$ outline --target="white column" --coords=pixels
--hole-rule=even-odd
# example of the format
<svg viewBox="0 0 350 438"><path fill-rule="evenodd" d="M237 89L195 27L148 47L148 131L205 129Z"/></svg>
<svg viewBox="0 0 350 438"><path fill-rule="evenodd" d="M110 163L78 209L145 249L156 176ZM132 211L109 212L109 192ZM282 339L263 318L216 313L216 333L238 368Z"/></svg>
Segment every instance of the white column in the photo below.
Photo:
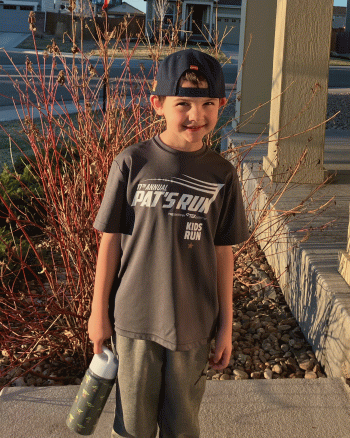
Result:
<svg viewBox="0 0 350 438"><path fill-rule="evenodd" d="M213 21L213 17L215 23L215 19L214 12L213 3L211 3L209 7L209 11L208 13L208 8L206 12L208 14L209 12L209 32L209 36L208 38L210 43L213 41L212 36L212 32L214 28ZM217 9L216 10L217 12Z"/></svg>
<svg viewBox="0 0 350 438"><path fill-rule="evenodd" d="M152 37L154 33L155 27L155 10L154 5L152 0L147 0L146 7L145 28L145 33L148 37Z"/></svg>
<svg viewBox="0 0 350 438"><path fill-rule="evenodd" d="M348 284L350 285L350 223L349 221L348 236L347 247L346 251L341 251L339 254L339 271L340 273Z"/></svg>
<svg viewBox="0 0 350 438"><path fill-rule="evenodd" d="M243 0L241 10L241 20L239 50L238 67L239 74L237 82L237 96L235 118L233 126L238 132L245 133L261 133L267 130L269 121L272 79L273 57L277 0Z"/></svg>
<svg viewBox="0 0 350 438"><path fill-rule="evenodd" d="M146 37L150 37L150 33L148 27L148 22L149 6L149 0L146 2L146 6L145 21L145 33Z"/></svg>
<svg viewBox="0 0 350 438"><path fill-rule="evenodd" d="M268 156L264 157L263 168L268 175L274 182L282 182L287 180L297 165L304 150L307 149L307 154L303 163L293 181L304 183L321 183L325 177L325 172L323 166L324 156L325 124L311 130L310 129L323 123L326 117L328 90L328 81L330 46L333 10L333 0L277 0L277 7L271 103Z"/></svg>
<svg viewBox="0 0 350 438"><path fill-rule="evenodd" d="M185 33L187 25L186 17L187 3L188 2L183 1L182 4L182 8L181 12L182 16L181 15L182 26L181 28L182 30L180 34L181 35L181 39L183 40L187 39L184 37L188 34Z"/></svg>

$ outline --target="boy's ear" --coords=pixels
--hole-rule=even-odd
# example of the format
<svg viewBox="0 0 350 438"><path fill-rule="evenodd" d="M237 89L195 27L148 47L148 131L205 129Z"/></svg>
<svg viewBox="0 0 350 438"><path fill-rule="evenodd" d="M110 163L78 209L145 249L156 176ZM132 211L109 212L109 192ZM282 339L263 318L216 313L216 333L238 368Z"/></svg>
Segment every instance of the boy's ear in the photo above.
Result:
<svg viewBox="0 0 350 438"><path fill-rule="evenodd" d="M158 115L163 115L163 107L162 103L156 95L151 95L150 97L150 101L152 106Z"/></svg>
<svg viewBox="0 0 350 438"><path fill-rule="evenodd" d="M226 104L228 100L227 98L220 98L219 103L219 108L226 105Z"/></svg>

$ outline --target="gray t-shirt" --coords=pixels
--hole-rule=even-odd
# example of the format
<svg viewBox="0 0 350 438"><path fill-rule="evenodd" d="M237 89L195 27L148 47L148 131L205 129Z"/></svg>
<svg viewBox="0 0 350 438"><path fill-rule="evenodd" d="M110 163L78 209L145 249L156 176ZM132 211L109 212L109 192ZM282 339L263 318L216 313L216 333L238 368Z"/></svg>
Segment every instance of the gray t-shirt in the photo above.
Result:
<svg viewBox="0 0 350 438"><path fill-rule="evenodd" d="M122 233L121 245L122 249L121 264L114 283L112 294L114 302L115 329L118 334L133 338L152 340L171 350L187 350L206 343L214 336L218 309L215 245L234 245L249 238L238 178L234 167L225 159L205 146L196 152L182 152L166 146L158 137L128 147L116 157L111 168L103 200L94 225L96 229L109 233Z"/></svg>

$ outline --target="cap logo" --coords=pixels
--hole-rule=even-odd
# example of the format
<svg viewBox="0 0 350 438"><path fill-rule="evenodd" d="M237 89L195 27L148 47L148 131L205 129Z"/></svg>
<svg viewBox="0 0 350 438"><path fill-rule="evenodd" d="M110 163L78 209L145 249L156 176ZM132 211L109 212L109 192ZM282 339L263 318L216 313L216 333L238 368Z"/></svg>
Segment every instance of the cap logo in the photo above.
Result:
<svg viewBox="0 0 350 438"><path fill-rule="evenodd" d="M152 91L155 91L157 86L157 81L155 80L154 79Z"/></svg>
<svg viewBox="0 0 350 438"><path fill-rule="evenodd" d="M194 65L190 65L190 69L193 70L197 70L198 72L198 66Z"/></svg>

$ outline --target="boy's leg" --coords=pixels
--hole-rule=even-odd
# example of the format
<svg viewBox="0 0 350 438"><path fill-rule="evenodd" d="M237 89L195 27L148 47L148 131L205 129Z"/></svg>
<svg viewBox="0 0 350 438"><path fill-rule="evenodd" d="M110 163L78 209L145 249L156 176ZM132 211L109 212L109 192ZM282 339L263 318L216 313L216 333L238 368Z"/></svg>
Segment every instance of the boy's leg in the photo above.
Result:
<svg viewBox="0 0 350 438"><path fill-rule="evenodd" d="M116 383L116 407L112 437L144 438L155 438L157 431L157 419L159 395L162 379L163 347L153 342L136 339L132 339L117 335L116 344L116 348L119 358L118 374Z"/></svg>
<svg viewBox="0 0 350 438"><path fill-rule="evenodd" d="M164 373L159 405L159 416L160 438L199 438L199 422L198 415L200 406L205 389L206 377L205 372L208 365L208 360L210 345L205 345L198 348L187 351L175 351L166 350Z"/></svg>

